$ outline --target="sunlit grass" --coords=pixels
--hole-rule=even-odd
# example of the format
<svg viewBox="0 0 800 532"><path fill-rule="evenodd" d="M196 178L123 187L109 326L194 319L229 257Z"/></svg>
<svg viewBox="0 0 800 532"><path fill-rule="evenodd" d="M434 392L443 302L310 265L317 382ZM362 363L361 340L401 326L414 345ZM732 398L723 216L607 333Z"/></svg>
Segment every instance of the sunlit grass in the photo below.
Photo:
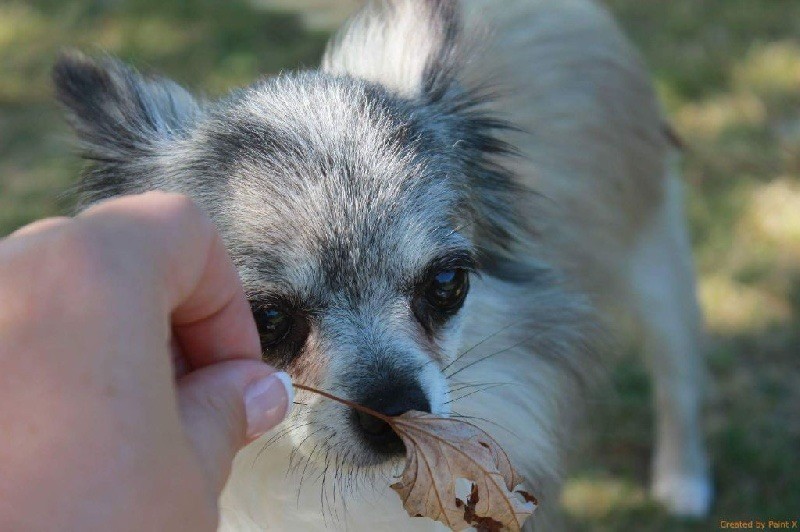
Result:
<svg viewBox="0 0 800 532"><path fill-rule="evenodd" d="M767 115L766 107L761 99L750 91L736 94L725 94L712 97L697 103L687 103L680 106L673 116L673 123L680 131L689 133L694 137L701 137L712 141L729 131L758 128L764 127Z"/></svg>
<svg viewBox="0 0 800 532"><path fill-rule="evenodd" d="M604 478L580 477L574 478L567 482L561 495L561 504L569 515L575 518L587 520L596 520L600 518L606 518L614 512L635 509L647 505L647 495L641 486L626 480L617 478Z"/></svg>
<svg viewBox="0 0 800 532"><path fill-rule="evenodd" d="M764 186L760 187L754 192L751 204L745 213L744 218L748 228L755 232L755 237L780 248L784 252L791 255L795 264L800 265L800 179L788 177L781 177Z"/></svg>
<svg viewBox="0 0 800 532"><path fill-rule="evenodd" d="M781 0L773 2L694 0L666 2L640 2L633 0L608 0L656 74L656 84L678 132L685 139L684 173L689 184L689 210L699 274L699 293L710 338L708 357L710 373L707 429L715 472L717 500L711 520L695 524L668 519L658 508L635 505L591 517L571 512L576 528L591 530L706 530L716 528L718 520L738 517L785 519L795 515L800 505L799 455L800 441L800 365L800 257L798 252L800 217L800 3ZM652 423L647 406L650 388L630 385L644 380L645 371L636 357L625 356L613 374L616 393L599 403L595 428L611 427L605 435L593 438L594 454L582 461L590 471L596 471L598 460L616 474L612 480L638 487L646 486L651 435L629 429ZM586 501L608 499L606 486L583 483ZM639 466L625 468L626 460Z"/></svg>
<svg viewBox="0 0 800 532"><path fill-rule="evenodd" d="M787 39L786 40L754 45L748 52L741 63L736 65L733 71L733 78L736 86L747 88L763 94L797 93L800 88L800 44L797 40Z"/></svg>
<svg viewBox="0 0 800 532"><path fill-rule="evenodd" d="M750 286L724 274L713 275L709 274L701 279L699 289L700 300L705 314L706 325L713 331L721 333L763 333L769 326L790 324L795 318L792 306L785 298L758 287Z"/></svg>

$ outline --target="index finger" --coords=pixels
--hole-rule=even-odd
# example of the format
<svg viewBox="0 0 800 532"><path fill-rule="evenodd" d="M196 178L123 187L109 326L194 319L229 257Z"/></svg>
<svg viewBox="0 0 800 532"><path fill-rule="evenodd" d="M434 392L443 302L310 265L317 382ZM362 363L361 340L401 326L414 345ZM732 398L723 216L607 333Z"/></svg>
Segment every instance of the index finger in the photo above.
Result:
<svg viewBox="0 0 800 532"><path fill-rule="evenodd" d="M171 321L173 333L190 367L199 368L220 361L241 358L257 359L261 357L258 333L238 275L218 232L207 215L186 196L151 191L141 195L127 196L98 204L79 215L75 220L86 225L108 245L117 248L127 258L119 266L126 269L125 275L137 278L148 291L152 289L157 311Z"/></svg>

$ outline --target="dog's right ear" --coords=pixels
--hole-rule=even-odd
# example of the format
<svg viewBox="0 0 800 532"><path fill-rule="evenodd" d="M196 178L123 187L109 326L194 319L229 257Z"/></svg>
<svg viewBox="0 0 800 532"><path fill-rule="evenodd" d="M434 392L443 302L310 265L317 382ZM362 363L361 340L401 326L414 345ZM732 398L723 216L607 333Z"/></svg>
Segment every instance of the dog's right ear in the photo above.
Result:
<svg viewBox="0 0 800 532"><path fill-rule="evenodd" d="M449 89L461 60L461 14L457 0L373 0L351 19L329 43L322 61L322 70L336 74L344 74L377 83L406 98L436 99Z"/></svg>
<svg viewBox="0 0 800 532"><path fill-rule="evenodd" d="M166 150L170 141L187 135L200 113L200 106L189 93L171 81L161 78L146 79L130 68L110 57L94 60L76 52L62 54L54 66L52 74L57 97L67 110L69 121L80 139L83 156L92 162L92 172L95 183L84 184L95 189L104 189L104 197L127 190L109 190L113 186L124 189L126 177L135 178L133 168L146 173L149 161Z"/></svg>

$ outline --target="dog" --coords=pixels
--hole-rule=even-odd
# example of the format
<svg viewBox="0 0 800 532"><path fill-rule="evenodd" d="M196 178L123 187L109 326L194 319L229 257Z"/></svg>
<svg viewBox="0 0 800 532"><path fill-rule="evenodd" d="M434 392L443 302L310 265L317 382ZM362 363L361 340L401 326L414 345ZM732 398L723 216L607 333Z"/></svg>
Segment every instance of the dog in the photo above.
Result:
<svg viewBox="0 0 800 532"><path fill-rule="evenodd" d="M652 487L655 497L675 514L701 516L708 511L712 493L700 424L702 396L701 328L674 144L641 61L606 11L589 0L388 0L368 4L329 43L320 68L263 79L216 102L201 101L168 79L143 75L111 58L90 59L74 52L61 57L54 67L54 83L89 163L79 187L79 208L113 196L159 189L190 195L214 220L239 271L259 329L265 361L290 373L294 379L392 416L414 409L469 420L485 428L501 443L542 503L532 523L539 529L555 529L559 487L585 388L596 380L605 356L626 334L638 339L652 370L657 418ZM290 417L275 431L240 451L221 501L223 530L430 530L434 521L408 517L389 485L403 457L403 444L385 423L303 391Z"/></svg>

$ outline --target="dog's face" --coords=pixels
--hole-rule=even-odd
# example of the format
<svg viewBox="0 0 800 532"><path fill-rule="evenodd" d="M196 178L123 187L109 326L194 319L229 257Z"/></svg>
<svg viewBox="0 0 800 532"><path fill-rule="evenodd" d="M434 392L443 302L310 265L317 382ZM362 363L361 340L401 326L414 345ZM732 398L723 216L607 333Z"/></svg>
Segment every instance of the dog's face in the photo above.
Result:
<svg viewBox="0 0 800 532"><path fill-rule="evenodd" d="M184 192L194 197L213 217L240 272L260 333L265 361L289 371L296 382L311 385L391 416L410 410L447 414L448 384L444 370L457 354L462 310L479 257L499 250L514 226L512 181L491 157L505 149L492 135L501 124L480 111L479 102L456 78L457 16L449 2L397 2L386 11L363 14L328 50L323 71L267 79L214 104L200 104L180 88L164 80L145 80L114 61L95 63L81 57L65 57L55 68L56 85L93 163L83 183L85 201L155 188ZM400 441L384 422L310 394L300 394L288 431L300 451L358 466L378 465L403 451Z"/></svg>
<svg viewBox="0 0 800 532"><path fill-rule="evenodd" d="M470 235L470 216L454 175L459 170L432 131L413 119L410 106L381 89L353 80L316 75L270 81L230 102L216 119L227 127L205 131L198 152L223 162L229 182L217 216L238 265L259 327L266 361L289 370L294 379L389 415L415 410L445 413L448 388L441 370L454 355L461 308L468 294L470 273L477 265ZM329 401L303 396L302 401L314 404L296 408L297 430L292 433L298 444L312 432L358 462L371 463L402 450L396 435L383 423Z"/></svg>

